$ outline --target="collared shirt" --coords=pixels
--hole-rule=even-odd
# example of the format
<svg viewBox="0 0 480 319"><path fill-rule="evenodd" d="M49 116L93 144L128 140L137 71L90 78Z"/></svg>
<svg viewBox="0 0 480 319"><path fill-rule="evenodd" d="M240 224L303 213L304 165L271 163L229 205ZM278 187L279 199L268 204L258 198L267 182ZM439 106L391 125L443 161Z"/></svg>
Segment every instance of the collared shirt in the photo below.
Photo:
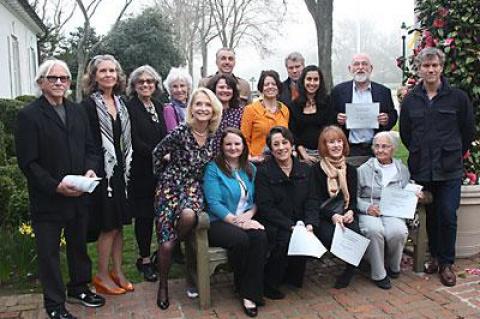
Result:
<svg viewBox="0 0 480 319"><path fill-rule="evenodd" d="M54 106L53 107L53 108L61 120L64 125L66 125L66 113L65 106L62 104Z"/></svg>
<svg viewBox="0 0 480 319"><path fill-rule="evenodd" d="M373 139L374 133L374 129L352 129L349 131L349 135L348 139L351 144L367 143L371 143ZM357 86L355 81L353 81L352 90L352 104L359 103L373 103L372 97L371 84L370 82L366 90L360 90Z"/></svg>

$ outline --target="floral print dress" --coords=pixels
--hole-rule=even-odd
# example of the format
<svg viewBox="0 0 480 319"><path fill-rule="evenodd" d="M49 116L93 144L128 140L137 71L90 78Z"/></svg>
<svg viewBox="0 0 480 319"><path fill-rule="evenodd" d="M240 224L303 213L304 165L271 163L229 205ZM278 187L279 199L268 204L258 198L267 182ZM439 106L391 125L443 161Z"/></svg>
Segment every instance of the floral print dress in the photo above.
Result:
<svg viewBox="0 0 480 319"><path fill-rule="evenodd" d="M203 193L201 185L204 168L207 163L213 159L214 139L214 134L208 136L204 145L200 146L195 139L189 126L185 124L181 124L171 132L157 145L153 151L153 157L154 173L158 179L154 200L155 208L157 238L160 243L176 239L177 235L174 226L177 219L179 218L181 211L187 208L191 209L197 214L204 209L204 204ZM164 158L166 154L170 154L170 158L167 162Z"/></svg>

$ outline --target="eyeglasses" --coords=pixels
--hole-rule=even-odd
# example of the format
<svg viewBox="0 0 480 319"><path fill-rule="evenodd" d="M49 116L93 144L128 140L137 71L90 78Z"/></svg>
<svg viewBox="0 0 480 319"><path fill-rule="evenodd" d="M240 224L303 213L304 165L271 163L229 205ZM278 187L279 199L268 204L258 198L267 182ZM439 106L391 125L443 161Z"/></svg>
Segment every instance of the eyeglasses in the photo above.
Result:
<svg viewBox="0 0 480 319"><path fill-rule="evenodd" d="M374 144L373 147L375 149L388 149L392 148L393 145L389 144Z"/></svg>
<svg viewBox="0 0 480 319"><path fill-rule="evenodd" d="M48 82L53 84L57 83L58 80L60 80L60 82L64 84L68 82L70 79L70 77L68 76L44 76L40 77L43 78L47 79Z"/></svg>
<svg viewBox="0 0 480 319"><path fill-rule="evenodd" d="M136 84L142 85L146 83L147 84L154 84L157 82L153 79L140 79L136 81Z"/></svg>

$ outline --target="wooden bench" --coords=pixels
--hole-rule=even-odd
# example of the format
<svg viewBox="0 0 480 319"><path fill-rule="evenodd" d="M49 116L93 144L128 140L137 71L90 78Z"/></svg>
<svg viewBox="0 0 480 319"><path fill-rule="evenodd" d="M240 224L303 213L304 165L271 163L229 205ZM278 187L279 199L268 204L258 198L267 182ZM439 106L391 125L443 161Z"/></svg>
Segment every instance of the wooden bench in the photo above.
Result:
<svg viewBox="0 0 480 319"><path fill-rule="evenodd" d="M209 219L208 214L202 212L199 216L197 226L190 239L185 242L187 275L186 279L188 284L198 288L199 296L200 309L206 309L211 306L210 279L219 265L228 263L227 252L225 249L217 247L209 247L208 239ZM426 193L425 197L417 207L417 211L419 218L419 226L413 229L409 229L409 234L406 249L407 253L413 254L414 263L413 268L414 272L422 272L424 267L427 244L426 219L425 204L431 203L432 197L430 193Z"/></svg>

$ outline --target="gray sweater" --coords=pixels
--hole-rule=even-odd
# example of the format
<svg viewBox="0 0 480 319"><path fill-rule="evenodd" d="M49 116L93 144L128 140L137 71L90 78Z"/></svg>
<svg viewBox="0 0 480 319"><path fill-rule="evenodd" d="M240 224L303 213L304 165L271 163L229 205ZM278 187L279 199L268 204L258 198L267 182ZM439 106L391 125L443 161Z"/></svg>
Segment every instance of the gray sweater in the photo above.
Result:
<svg viewBox="0 0 480 319"><path fill-rule="evenodd" d="M366 214L368 207L372 204L378 204L380 200L383 187L382 178L382 172L378 165L377 158L371 158L357 169L358 180L357 189L357 206L359 214ZM407 167L399 160L393 158L393 162L397 169L397 173L388 184L387 187L396 186L403 188L408 184L410 178L410 174Z"/></svg>

